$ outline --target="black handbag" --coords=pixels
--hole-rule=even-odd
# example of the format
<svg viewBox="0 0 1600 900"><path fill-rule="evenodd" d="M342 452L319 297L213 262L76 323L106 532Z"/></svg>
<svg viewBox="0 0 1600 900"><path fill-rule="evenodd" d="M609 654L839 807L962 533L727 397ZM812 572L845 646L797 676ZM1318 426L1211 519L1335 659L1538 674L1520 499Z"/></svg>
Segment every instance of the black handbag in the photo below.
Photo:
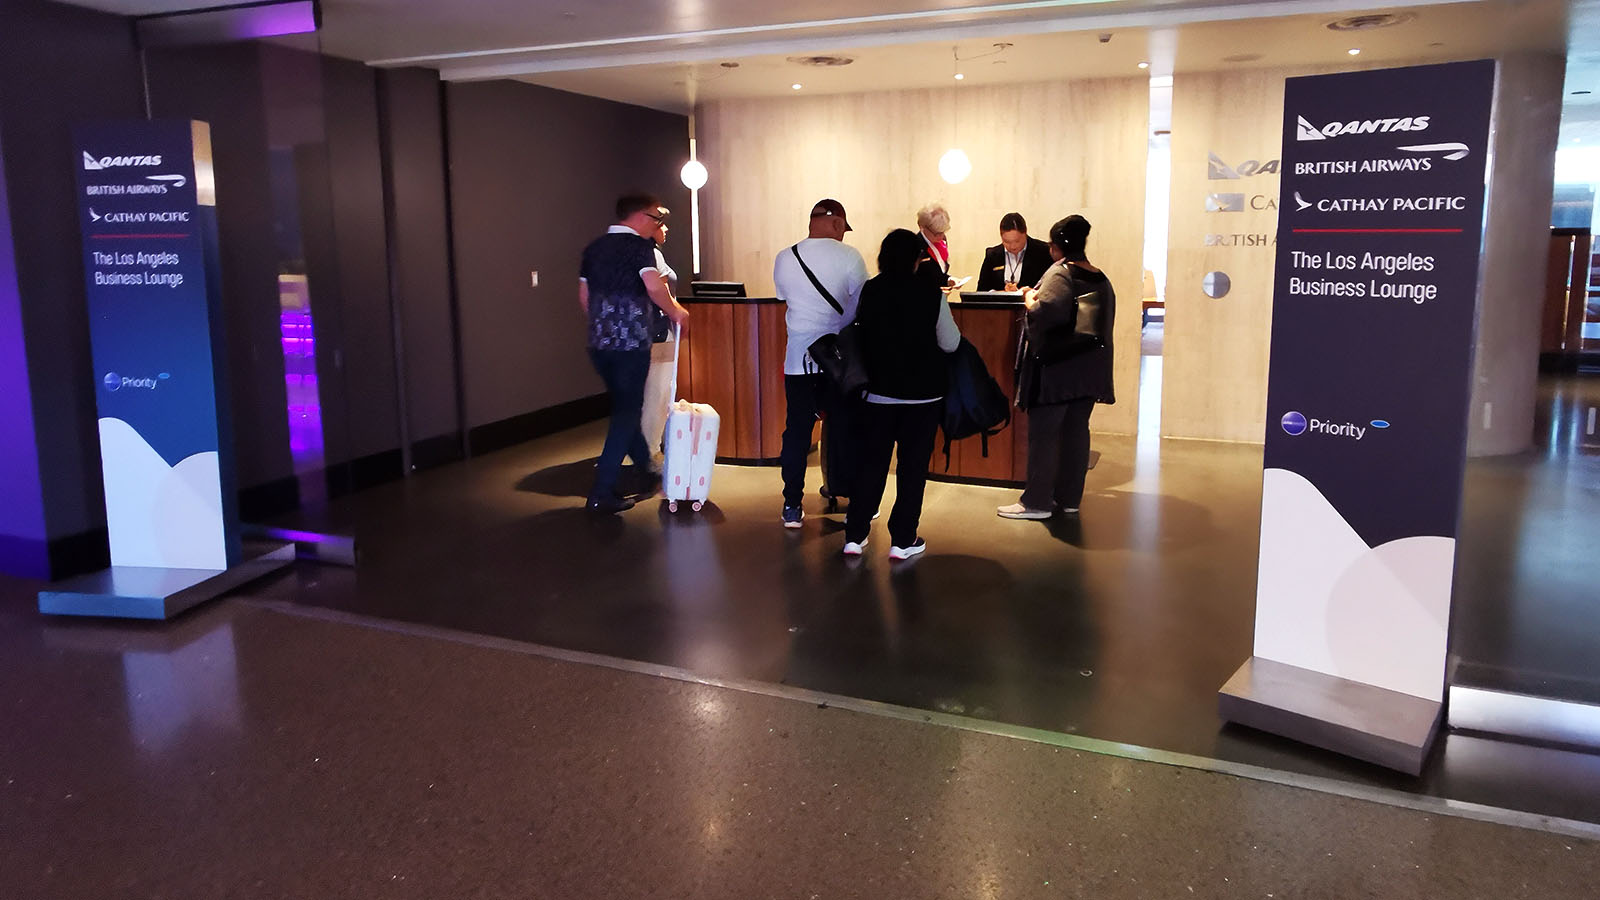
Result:
<svg viewBox="0 0 1600 900"><path fill-rule="evenodd" d="M1076 294L1073 323L1065 323L1043 330L1036 341L1030 341L1032 353L1043 363L1050 364L1067 360L1104 347L1102 324L1105 303L1097 289ZM1078 283L1067 266L1068 276L1076 290Z"/></svg>
<svg viewBox="0 0 1600 900"><path fill-rule="evenodd" d="M869 380L862 359L859 347L859 328L854 322L835 333L825 334L808 346L808 351L817 366L843 396L850 398L858 398L866 392Z"/></svg>
<svg viewBox="0 0 1600 900"><path fill-rule="evenodd" d="M837 333L824 334L809 345L808 352L819 368L844 397L859 398L867 389L868 379L859 348L859 328L851 322ZM825 301L842 316L845 310L814 274L798 252L798 244L789 249L808 278Z"/></svg>

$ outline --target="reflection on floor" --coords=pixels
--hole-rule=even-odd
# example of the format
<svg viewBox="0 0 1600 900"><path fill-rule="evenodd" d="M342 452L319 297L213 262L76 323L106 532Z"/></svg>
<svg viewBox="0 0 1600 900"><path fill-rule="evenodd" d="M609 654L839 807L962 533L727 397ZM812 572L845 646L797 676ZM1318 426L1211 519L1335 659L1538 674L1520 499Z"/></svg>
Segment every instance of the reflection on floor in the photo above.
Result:
<svg viewBox="0 0 1600 900"><path fill-rule="evenodd" d="M1537 451L1519 456L1472 461L1468 468L1452 636L1452 651L1460 657L1458 683L1600 704L1600 536L1600 377L1569 377L1544 379L1536 419Z"/></svg>
<svg viewBox="0 0 1600 900"><path fill-rule="evenodd" d="M1259 446L1096 437L1100 458L1079 520L1024 524L996 518L993 507L1015 499L1011 491L946 484L929 485L923 531L931 550L921 559L895 567L883 555L881 527L866 559L853 565L840 558L840 519L820 516L817 504L799 533L780 529L776 470L720 466L706 513L671 515L649 502L618 518L593 520L579 509L602 432L598 424L357 495L297 524L359 535L365 555L356 572L308 568L254 590L255 595L686 668L710 676L766 680L857 697L1600 822L1600 757L1450 735L1423 779L1414 781L1246 730L1219 727L1214 692L1250 653L1261 471ZM1474 480L1468 517L1504 514Z"/></svg>

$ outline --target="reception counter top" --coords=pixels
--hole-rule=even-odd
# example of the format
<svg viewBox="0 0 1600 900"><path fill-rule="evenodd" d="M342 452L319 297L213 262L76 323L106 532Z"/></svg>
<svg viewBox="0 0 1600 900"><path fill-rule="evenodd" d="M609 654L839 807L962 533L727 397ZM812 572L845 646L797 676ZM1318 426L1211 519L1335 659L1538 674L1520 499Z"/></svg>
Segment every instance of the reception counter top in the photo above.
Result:
<svg viewBox="0 0 1600 900"><path fill-rule="evenodd" d="M684 297L679 300L691 309L680 352L679 397L715 406L722 420L718 460L731 463L776 464L780 454L785 407L782 371L787 339L782 301L766 297L736 298ZM988 296L952 301L952 313L964 337L974 345L1008 397L1015 398L1014 359L1022 321L1022 301L1017 295ZM990 484L1019 484L1026 476L1026 416L1013 408L1013 423L990 440L987 457L977 437L953 443L948 473L940 440L929 470L935 478Z"/></svg>

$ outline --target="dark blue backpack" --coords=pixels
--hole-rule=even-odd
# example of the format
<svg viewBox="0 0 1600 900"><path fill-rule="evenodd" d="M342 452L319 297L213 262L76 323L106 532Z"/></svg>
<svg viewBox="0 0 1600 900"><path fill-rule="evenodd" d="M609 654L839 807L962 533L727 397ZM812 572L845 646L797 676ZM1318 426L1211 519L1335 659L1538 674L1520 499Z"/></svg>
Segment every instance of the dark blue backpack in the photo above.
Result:
<svg viewBox="0 0 1600 900"><path fill-rule="evenodd" d="M981 436L983 457L988 457L988 439L1009 424L1011 419L1011 402L987 368L978 351L966 338L962 338L957 349L950 354L943 420L945 471L949 470L951 442L974 436Z"/></svg>

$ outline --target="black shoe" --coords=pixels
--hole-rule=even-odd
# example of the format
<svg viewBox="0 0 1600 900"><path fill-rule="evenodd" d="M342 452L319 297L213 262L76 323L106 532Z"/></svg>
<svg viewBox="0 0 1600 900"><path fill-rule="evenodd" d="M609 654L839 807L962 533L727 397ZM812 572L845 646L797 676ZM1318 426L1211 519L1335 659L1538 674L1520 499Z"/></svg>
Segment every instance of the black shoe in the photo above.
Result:
<svg viewBox="0 0 1600 900"><path fill-rule="evenodd" d="M591 498L585 507L587 511L597 514L617 514L635 507L635 501L629 498L612 496L614 497Z"/></svg>
<svg viewBox="0 0 1600 900"><path fill-rule="evenodd" d="M660 488L662 477L646 468L634 466L623 470L619 478L618 487L618 493L625 496L636 497L646 497L653 496Z"/></svg>

